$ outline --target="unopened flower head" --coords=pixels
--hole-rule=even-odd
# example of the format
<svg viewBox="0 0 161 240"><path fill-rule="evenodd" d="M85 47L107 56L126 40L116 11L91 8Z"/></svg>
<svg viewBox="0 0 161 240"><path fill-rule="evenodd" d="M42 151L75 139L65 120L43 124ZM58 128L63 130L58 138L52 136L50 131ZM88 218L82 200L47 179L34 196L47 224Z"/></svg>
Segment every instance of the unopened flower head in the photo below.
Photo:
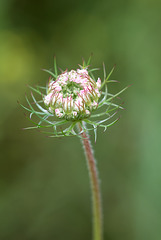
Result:
<svg viewBox="0 0 161 240"><path fill-rule="evenodd" d="M79 120L90 117L92 111L98 107L98 101L101 95L101 93L99 90L101 86L101 81L100 77L96 82L89 76L87 69L78 69L76 70L66 71L56 77L55 81L53 78L49 80L47 94L44 98L44 102L48 109L52 113L57 117L62 119L71 120Z"/></svg>
<svg viewBox="0 0 161 240"><path fill-rule="evenodd" d="M56 64L56 58L54 64L54 72L47 70L43 70L50 74L49 83L48 81L47 87L41 86L37 86L36 88L30 87L35 93L39 95L40 99L37 101L32 92L31 93L33 103L25 96L29 107L22 106L26 110L30 112L29 120L36 125L25 129L42 128L50 128L50 131L42 131L54 137L69 136L80 136L81 134L76 128L78 121L82 127L82 131L93 130L95 135L95 141L97 136L97 128L102 127L105 131L110 126L117 122L118 118L111 121L119 109L123 109L122 106L114 102L114 99L124 91L127 87L115 94L110 94L108 91L107 84L114 81L109 79L114 69L114 67L106 77L105 67L103 63L103 70L104 74L103 79L99 78L95 79L93 73L98 68L92 69L89 68L90 58L87 64L83 61L83 66L76 70L65 71L58 74L58 70ZM34 114L39 120L37 123L33 118ZM84 128L84 124L86 124L86 128Z"/></svg>

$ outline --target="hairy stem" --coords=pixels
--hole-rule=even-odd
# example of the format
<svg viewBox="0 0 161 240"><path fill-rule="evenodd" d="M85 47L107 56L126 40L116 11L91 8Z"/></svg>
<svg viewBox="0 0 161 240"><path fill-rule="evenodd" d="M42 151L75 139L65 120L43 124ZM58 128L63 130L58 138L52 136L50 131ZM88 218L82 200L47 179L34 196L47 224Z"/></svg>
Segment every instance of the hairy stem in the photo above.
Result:
<svg viewBox="0 0 161 240"><path fill-rule="evenodd" d="M83 129L80 123L78 123L78 128L81 133L81 138L84 149L85 154L87 162L89 173L90 180L91 184L92 197L93 207L93 240L103 240L103 236L102 231L103 233L102 226L102 217L101 198L100 189L98 176L98 172L95 159L94 158L92 147L91 145L87 131L82 131L85 127L85 126L83 122Z"/></svg>

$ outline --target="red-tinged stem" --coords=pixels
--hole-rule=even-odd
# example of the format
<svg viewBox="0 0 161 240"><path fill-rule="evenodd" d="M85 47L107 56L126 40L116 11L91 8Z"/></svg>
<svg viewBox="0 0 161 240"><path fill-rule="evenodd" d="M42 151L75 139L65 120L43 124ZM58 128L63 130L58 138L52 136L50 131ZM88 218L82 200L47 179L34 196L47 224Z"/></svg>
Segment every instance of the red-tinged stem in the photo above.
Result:
<svg viewBox="0 0 161 240"><path fill-rule="evenodd" d="M93 240L103 240L102 212L101 201L100 187L99 185L98 172L95 159L94 160L94 156L92 148L87 131L83 131L84 128L85 130L85 126L83 122L83 129L80 123L78 123L78 128L81 133L81 138L84 149L85 154L87 162L89 173L90 180L91 184L92 197L93 207Z"/></svg>

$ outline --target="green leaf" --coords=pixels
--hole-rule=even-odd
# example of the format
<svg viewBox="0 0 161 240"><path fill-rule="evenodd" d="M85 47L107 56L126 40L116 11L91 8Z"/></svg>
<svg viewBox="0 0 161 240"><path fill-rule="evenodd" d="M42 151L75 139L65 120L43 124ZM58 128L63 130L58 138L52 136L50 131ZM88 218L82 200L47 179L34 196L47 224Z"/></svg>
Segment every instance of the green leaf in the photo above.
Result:
<svg viewBox="0 0 161 240"><path fill-rule="evenodd" d="M50 70L42 69L44 71L48 73L56 79L57 76L52 72Z"/></svg>
<svg viewBox="0 0 161 240"><path fill-rule="evenodd" d="M105 66L103 67L104 71L104 82L102 84L100 89L102 89L104 85L105 85L112 74L115 68L115 65L110 72L106 78L106 75Z"/></svg>
<svg viewBox="0 0 161 240"><path fill-rule="evenodd" d="M126 87L111 97L107 99L108 102L120 95L120 94L126 90L129 86Z"/></svg>
<svg viewBox="0 0 161 240"><path fill-rule="evenodd" d="M89 66L90 62L91 62L92 54L91 54L87 62L87 66Z"/></svg>
<svg viewBox="0 0 161 240"><path fill-rule="evenodd" d="M42 96L43 95L45 94L41 94L43 93L38 89L35 89L35 88L29 85L27 86L35 92Z"/></svg>
<svg viewBox="0 0 161 240"><path fill-rule="evenodd" d="M45 109L38 104L32 92L31 91L31 95L34 101L34 102L39 109L43 112L49 116L52 116L52 114L51 114Z"/></svg>
<svg viewBox="0 0 161 240"><path fill-rule="evenodd" d="M56 61L56 57L54 57L54 66L55 76L57 77L58 76L57 67Z"/></svg>

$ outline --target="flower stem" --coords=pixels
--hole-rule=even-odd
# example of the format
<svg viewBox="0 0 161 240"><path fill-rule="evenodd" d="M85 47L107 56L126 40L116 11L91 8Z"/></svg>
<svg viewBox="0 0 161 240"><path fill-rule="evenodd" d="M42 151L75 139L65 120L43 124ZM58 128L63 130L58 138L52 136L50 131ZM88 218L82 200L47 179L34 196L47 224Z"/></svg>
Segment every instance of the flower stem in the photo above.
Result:
<svg viewBox="0 0 161 240"><path fill-rule="evenodd" d="M103 240L102 227L102 215L101 198L99 182L98 176L98 172L92 148L86 128L84 132L83 130L85 127L84 123L82 123L83 125L83 129L80 123L78 123L78 128L81 133L81 138L84 149L85 154L87 162L88 170L89 170L89 174L91 185L92 196L93 208L93 240Z"/></svg>

